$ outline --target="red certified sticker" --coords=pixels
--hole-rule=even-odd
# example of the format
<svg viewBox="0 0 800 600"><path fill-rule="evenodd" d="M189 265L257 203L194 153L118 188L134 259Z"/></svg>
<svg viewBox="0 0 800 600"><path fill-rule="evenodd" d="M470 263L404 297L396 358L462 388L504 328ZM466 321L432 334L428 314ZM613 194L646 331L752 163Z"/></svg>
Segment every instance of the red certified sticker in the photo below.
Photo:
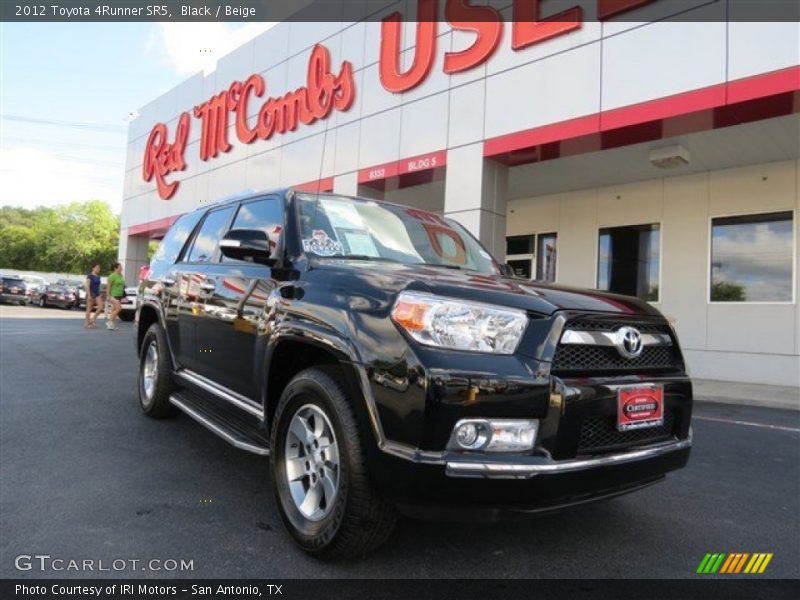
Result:
<svg viewBox="0 0 800 600"><path fill-rule="evenodd" d="M663 397L663 386L647 386L645 387L636 387L622 388L618 390L618 410L617 429L621 431L662 425L664 416Z"/></svg>

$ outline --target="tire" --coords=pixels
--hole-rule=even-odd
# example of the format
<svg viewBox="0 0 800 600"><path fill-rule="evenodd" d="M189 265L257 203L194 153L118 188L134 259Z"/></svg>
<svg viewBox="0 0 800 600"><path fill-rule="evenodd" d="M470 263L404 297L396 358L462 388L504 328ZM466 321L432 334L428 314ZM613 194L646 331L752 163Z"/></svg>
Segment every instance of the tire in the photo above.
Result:
<svg viewBox="0 0 800 600"><path fill-rule="evenodd" d="M395 508L377 495L370 482L360 432L347 394L335 371L316 367L304 370L295 376L284 390L275 413L270 441L271 453L270 467L277 506L284 525L296 544L305 551L320 558L335 560L363 555L384 543L393 530L396 520ZM292 426L298 416L325 432L316 439L329 440L328 429L332 431L334 444L317 444L310 452L300 444ZM303 514L301 501L293 499L292 490L303 498L303 489L311 490L312 478L318 468L315 485L324 501L310 503L319 506L315 514ZM291 469L304 468L311 463L311 469L307 469L290 484L287 472ZM328 468L332 461L331 445L338 456L338 467ZM288 456L294 467L287 465L286 455L297 452L298 457ZM330 488L334 490L331 504L327 502ZM301 433L310 431L300 428Z"/></svg>
<svg viewBox="0 0 800 600"><path fill-rule="evenodd" d="M123 311L118 315L120 320L127 322L132 322L134 319L135 315L133 312L127 311Z"/></svg>
<svg viewBox="0 0 800 600"><path fill-rule="evenodd" d="M39 300L39 306L42 308L46 308L47 306L45 298L42 295Z"/></svg>
<svg viewBox="0 0 800 600"><path fill-rule="evenodd" d="M145 333L140 352L140 359L138 381L138 393L140 406L147 416L158 419L172 417L178 414L179 410L169 402L170 395L176 389L171 378L172 368L165 333L158 323L153 323ZM149 371L149 383L146 374L146 366L148 369L155 364L155 372ZM155 348L155 356L150 356L151 348Z"/></svg>

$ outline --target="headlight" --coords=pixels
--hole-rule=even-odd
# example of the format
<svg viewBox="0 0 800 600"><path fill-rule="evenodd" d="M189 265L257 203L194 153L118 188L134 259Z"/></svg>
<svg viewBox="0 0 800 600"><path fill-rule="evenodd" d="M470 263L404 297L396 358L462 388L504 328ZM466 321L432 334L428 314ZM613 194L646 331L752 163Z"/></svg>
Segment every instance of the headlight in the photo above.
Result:
<svg viewBox="0 0 800 600"><path fill-rule="evenodd" d="M457 350L501 354L513 354L522 338L527 321L527 317L524 311L446 298L419 292L402 292L395 303L391 315L393 320L418 342L427 345Z"/></svg>

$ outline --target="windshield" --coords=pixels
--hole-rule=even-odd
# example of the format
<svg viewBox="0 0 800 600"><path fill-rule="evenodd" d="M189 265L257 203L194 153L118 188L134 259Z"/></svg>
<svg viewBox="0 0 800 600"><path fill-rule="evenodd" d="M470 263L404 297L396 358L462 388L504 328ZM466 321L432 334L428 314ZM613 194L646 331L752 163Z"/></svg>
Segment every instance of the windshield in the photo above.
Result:
<svg viewBox="0 0 800 600"><path fill-rule="evenodd" d="M496 275L500 271L488 252L456 222L427 211L379 202L345 197L297 194L303 251L321 257L331 257L385 260L409 264L422 264L467 270Z"/></svg>

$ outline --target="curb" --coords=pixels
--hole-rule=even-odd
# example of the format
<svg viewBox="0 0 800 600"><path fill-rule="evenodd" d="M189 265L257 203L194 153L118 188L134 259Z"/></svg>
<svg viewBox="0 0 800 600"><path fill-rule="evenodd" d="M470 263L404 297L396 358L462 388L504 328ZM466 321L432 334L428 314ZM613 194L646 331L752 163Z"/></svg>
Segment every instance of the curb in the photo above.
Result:
<svg viewBox="0 0 800 600"><path fill-rule="evenodd" d="M694 399L703 402L720 403L791 410L800 411L800 387L777 386L762 384L755 384L717 381L697 379L693 381Z"/></svg>

